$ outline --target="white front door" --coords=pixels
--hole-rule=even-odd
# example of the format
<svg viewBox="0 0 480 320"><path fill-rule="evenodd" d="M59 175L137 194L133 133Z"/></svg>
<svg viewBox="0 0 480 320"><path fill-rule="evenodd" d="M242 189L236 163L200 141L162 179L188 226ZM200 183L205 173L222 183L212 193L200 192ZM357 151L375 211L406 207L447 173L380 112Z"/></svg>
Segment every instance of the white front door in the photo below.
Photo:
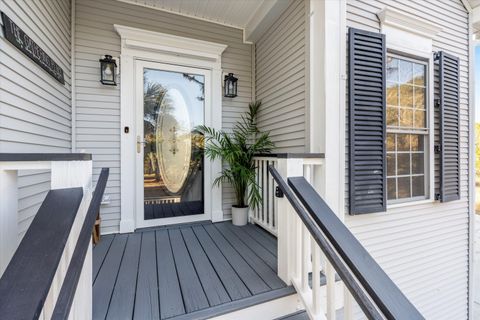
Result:
<svg viewBox="0 0 480 320"><path fill-rule="evenodd" d="M211 168L203 153L203 136L196 130L199 125L211 125L205 116L211 110L211 70L139 60L135 60L136 150L136 197L136 222L137 228L179 223L207 220L211 218L211 209L210 197L205 197L205 191L211 189Z"/></svg>

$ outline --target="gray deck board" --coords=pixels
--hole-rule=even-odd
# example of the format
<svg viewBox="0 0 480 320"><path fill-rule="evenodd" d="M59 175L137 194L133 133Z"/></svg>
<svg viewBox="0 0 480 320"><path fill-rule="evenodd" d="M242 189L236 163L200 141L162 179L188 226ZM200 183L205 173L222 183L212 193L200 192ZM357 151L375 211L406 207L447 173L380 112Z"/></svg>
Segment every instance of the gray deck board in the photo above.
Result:
<svg viewBox="0 0 480 320"><path fill-rule="evenodd" d="M102 236L101 241L95 246L95 250L93 250L92 267L92 279L94 282L96 278L104 260L107 253L114 238L114 235L105 235L107 236Z"/></svg>
<svg viewBox="0 0 480 320"><path fill-rule="evenodd" d="M138 233L142 235L142 240L140 252L138 272L136 292L135 301L134 316L133 318L138 320L149 319L157 320L160 319L159 299L157 273L156 251L155 240L155 231Z"/></svg>
<svg viewBox="0 0 480 320"><path fill-rule="evenodd" d="M269 266L276 272L277 270L277 258L269 251L248 234L244 231L242 227L235 226L231 224L225 224L221 226L229 229L247 246L254 252L256 252L265 262Z"/></svg>
<svg viewBox="0 0 480 320"><path fill-rule="evenodd" d="M161 318L163 319L186 313L185 312L180 285L178 279L177 272L169 239L168 230L160 230L156 232L157 262L157 269L159 290L160 310Z"/></svg>
<svg viewBox="0 0 480 320"><path fill-rule="evenodd" d="M207 257L191 228L185 228L181 230L184 240L196 269L209 303L211 307L231 301L223 285Z"/></svg>
<svg viewBox="0 0 480 320"><path fill-rule="evenodd" d="M251 296L251 294L243 282L210 237L202 226L196 226L192 228L200 242L207 256L211 262L229 295L232 300L237 300Z"/></svg>
<svg viewBox="0 0 480 320"><path fill-rule="evenodd" d="M269 234L265 231L251 224L250 224L242 228L242 229L258 242L261 244L276 257L277 255L277 243L276 238Z"/></svg>
<svg viewBox="0 0 480 320"><path fill-rule="evenodd" d="M244 259L226 240L220 233L214 225L206 225L204 227L207 232L215 243L218 244L224 243L219 248L222 253L232 266L253 295L271 290L260 277L247 263Z"/></svg>
<svg viewBox="0 0 480 320"><path fill-rule="evenodd" d="M106 256L102 266L93 285L93 294L95 303L93 305L93 319L105 319L109 307L112 294L116 283L118 272L123 255L128 235L116 235L112 244Z"/></svg>
<svg viewBox="0 0 480 320"><path fill-rule="evenodd" d="M107 319L117 320L118 319L131 319L133 315L138 269L138 265L141 242L141 234L130 234L128 237L127 242L118 275L116 284L113 293L107 315Z"/></svg>
<svg viewBox="0 0 480 320"><path fill-rule="evenodd" d="M174 230L169 230L170 241L177 270L179 282L181 287L186 312L188 313L210 307L196 271L184 242L182 235L179 229Z"/></svg>
<svg viewBox="0 0 480 320"><path fill-rule="evenodd" d="M227 240L242 256L251 267L265 282L271 289L277 289L285 286L285 283L280 279L278 277L275 271L264 262L255 252L242 242L240 238L231 231L225 224L221 224L216 226L217 228Z"/></svg>
<svg viewBox="0 0 480 320"><path fill-rule="evenodd" d="M287 287L276 274L276 256L272 252L276 246L274 238L257 230L258 226L233 227L230 222L215 223L201 222L144 229L134 233L102 237L100 244L94 248L93 259L93 319L206 319L294 293L293 287ZM271 264L272 256L275 261L275 266Z"/></svg>

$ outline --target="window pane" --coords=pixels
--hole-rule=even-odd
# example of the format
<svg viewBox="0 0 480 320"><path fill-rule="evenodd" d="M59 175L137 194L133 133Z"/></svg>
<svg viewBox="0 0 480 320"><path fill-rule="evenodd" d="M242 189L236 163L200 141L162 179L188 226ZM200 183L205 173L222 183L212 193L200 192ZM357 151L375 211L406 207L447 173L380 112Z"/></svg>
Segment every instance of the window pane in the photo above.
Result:
<svg viewBox="0 0 480 320"><path fill-rule="evenodd" d="M412 151L424 151L424 135L411 135L411 143Z"/></svg>
<svg viewBox="0 0 480 320"><path fill-rule="evenodd" d="M400 126L402 127L406 127L410 128L413 127L413 109L400 108Z"/></svg>
<svg viewBox="0 0 480 320"><path fill-rule="evenodd" d="M400 86L400 106L405 107L413 107L413 86L407 84L403 84L401 85Z"/></svg>
<svg viewBox="0 0 480 320"><path fill-rule="evenodd" d="M410 174L410 153L402 153L397 155L397 174L400 175L406 175Z"/></svg>
<svg viewBox="0 0 480 320"><path fill-rule="evenodd" d="M414 127L417 128L424 128L426 127L425 120L425 111L421 110L416 110L414 116Z"/></svg>
<svg viewBox="0 0 480 320"><path fill-rule="evenodd" d="M400 60L399 63L399 79L400 83L413 83L413 63L409 61L404 60Z"/></svg>
<svg viewBox="0 0 480 320"><path fill-rule="evenodd" d="M395 151L395 134L387 134L387 151Z"/></svg>
<svg viewBox="0 0 480 320"><path fill-rule="evenodd" d="M415 87L414 90L414 104L415 108L420 109L424 109L425 107L425 89L423 88Z"/></svg>
<svg viewBox="0 0 480 320"><path fill-rule="evenodd" d="M387 125L390 126L398 126L399 124L398 107L387 107Z"/></svg>
<svg viewBox="0 0 480 320"><path fill-rule="evenodd" d="M387 77L387 81L393 81L398 82L398 59L392 57L388 57L387 60L387 69L386 73Z"/></svg>
<svg viewBox="0 0 480 320"><path fill-rule="evenodd" d="M425 86L425 65L419 64L414 64L414 84L417 85Z"/></svg>
<svg viewBox="0 0 480 320"><path fill-rule="evenodd" d="M415 197L421 196L425 196L425 185L424 176L416 176L412 178L412 196Z"/></svg>
<svg viewBox="0 0 480 320"><path fill-rule="evenodd" d="M427 185L429 180L425 169L427 153L426 139L430 136L423 132L427 127L427 108L428 104L427 77L427 66L422 63L396 57L388 56L386 74L387 80L386 115L387 135L386 139L387 155L387 200L408 200L413 197L424 197L428 191ZM400 129L402 133L395 132Z"/></svg>
<svg viewBox="0 0 480 320"><path fill-rule="evenodd" d="M423 174L424 172L424 153L413 153L412 156L412 174Z"/></svg>
<svg viewBox="0 0 480 320"><path fill-rule="evenodd" d="M395 174L395 153L388 153L387 156L387 176L394 176Z"/></svg>
<svg viewBox="0 0 480 320"><path fill-rule="evenodd" d="M387 195L387 199L389 200L396 199L396 179L394 178L388 178L387 181L387 191L388 189Z"/></svg>
<svg viewBox="0 0 480 320"><path fill-rule="evenodd" d="M406 134L398 134L397 137L397 150L400 151L409 151L410 149L410 135Z"/></svg>
<svg viewBox="0 0 480 320"><path fill-rule="evenodd" d="M387 93L386 104L389 105L398 106L398 85L397 83L387 82Z"/></svg>
<svg viewBox="0 0 480 320"><path fill-rule="evenodd" d="M412 197L411 196L410 191L410 183L411 178L409 177L400 177L402 178L398 178L398 197L399 199Z"/></svg>

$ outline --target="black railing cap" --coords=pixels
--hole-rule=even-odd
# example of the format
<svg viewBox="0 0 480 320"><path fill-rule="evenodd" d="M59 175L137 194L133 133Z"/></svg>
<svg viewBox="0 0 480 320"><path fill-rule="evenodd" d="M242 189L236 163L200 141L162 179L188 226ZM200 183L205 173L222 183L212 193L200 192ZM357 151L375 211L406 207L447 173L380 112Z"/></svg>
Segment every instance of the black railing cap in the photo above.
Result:
<svg viewBox="0 0 480 320"><path fill-rule="evenodd" d="M17 162L24 161L22 162L37 161L87 161L92 160L92 155L88 153L0 153L0 162Z"/></svg>

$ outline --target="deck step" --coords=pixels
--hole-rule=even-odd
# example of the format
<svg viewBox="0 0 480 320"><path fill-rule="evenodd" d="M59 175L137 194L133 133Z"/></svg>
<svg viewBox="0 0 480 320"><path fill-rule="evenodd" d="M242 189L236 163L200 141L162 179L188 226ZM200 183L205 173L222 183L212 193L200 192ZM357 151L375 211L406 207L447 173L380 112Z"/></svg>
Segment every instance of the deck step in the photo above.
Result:
<svg viewBox="0 0 480 320"><path fill-rule="evenodd" d="M296 312L276 319L274 320L308 320L309 318L305 310L301 310Z"/></svg>

